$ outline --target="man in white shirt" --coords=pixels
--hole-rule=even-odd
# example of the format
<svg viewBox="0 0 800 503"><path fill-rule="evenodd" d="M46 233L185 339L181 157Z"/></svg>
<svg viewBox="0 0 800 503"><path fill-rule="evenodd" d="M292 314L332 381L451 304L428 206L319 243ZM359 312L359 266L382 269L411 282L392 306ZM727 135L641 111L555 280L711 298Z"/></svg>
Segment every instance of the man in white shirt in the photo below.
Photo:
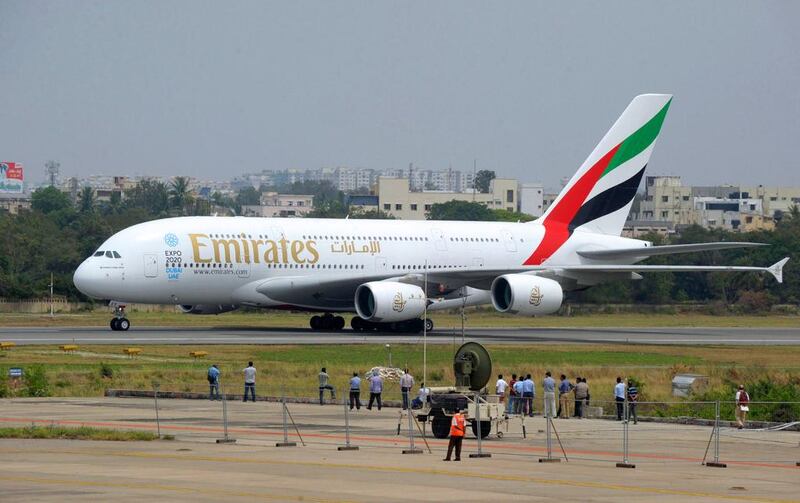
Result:
<svg viewBox="0 0 800 503"><path fill-rule="evenodd" d="M409 394L414 385L414 381L413 376L409 373L408 369L405 369L403 374L400 379L400 385L402 396L402 409L407 411L409 404Z"/></svg>
<svg viewBox="0 0 800 503"><path fill-rule="evenodd" d="M505 399L506 389L508 388L508 384L503 378L503 374L499 374L496 383L496 394L498 395L500 403L503 403Z"/></svg>
<svg viewBox="0 0 800 503"><path fill-rule="evenodd" d="M623 421L623 413L625 398L625 385L623 382L621 377L617 377L616 382L614 389L614 395L616 404L617 412L617 421Z"/></svg>
<svg viewBox="0 0 800 503"><path fill-rule="evenodd" d="M428 401L428 397L430 394L430 388L425 388L425 383L421 383L417 398L413 399L411 404L412 408L421 408Z"/></svg>
<svg viewBox="0 0 800 503"><path fill-rule="evenodd" d="M243 370L245 386L244 393L244 402L247 402L248 393L250 394L253 402L255 402L255 388L256 370L254 366L252 361L249 361L247 367Z"/></svg>

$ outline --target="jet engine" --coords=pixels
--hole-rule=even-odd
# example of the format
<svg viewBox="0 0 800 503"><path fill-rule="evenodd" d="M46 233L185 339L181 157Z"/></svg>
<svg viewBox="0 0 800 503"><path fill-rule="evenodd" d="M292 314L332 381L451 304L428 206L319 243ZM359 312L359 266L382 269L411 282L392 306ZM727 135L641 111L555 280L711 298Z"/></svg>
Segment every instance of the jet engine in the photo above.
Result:
<svg viewBox="0 0 800 503"><path fill-rule="evenodd" d="M377 322L395 322L418 318L424 313L426 297L421 287L404 283L376 281L365 283L359 286L355 293L355 305L357 313L362 319Z"/></svg>
<svg viewBox="0 0 800 503"><path fill-rule="evenodd" d="M534 275L520 274L505 274L494 279L491 288L491 299L496 311L532 316L552 314L560 309L563 299L563 291L561 285L556 281Z"/></svg>
<svg viewBox="0 0 800 503"><path fill-rule="evenodd" d="M209 304L207 305L180 305L179 307L182 312L187 314L204 315L215 315L235 310L240 307L237 305L219 305Z"/></svg>

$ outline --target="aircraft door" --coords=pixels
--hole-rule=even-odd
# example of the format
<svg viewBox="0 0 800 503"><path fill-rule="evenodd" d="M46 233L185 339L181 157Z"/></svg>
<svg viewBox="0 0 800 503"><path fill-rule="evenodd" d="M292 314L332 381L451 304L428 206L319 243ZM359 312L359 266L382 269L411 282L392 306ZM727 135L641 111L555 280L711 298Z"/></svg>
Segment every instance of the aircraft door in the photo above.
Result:
<svg viewBox="0 0 800 503"><path fill-rule="evenodd" d="M436 251L447 251L447 246L445 236L441 229L431 229L431 235L435 245Z"/></svg>
<svg viewBox="0 0 800 503"><path fill-rule="evenodd" d="M506 230L502 232L503 240L505 247L508 252L516 252L517 250L516 244L513 236L511 232Z"/></svg>
<svg viewBox="0 0 800 503"><path fill-rule="evenodd" d="M158 262L156 254L144 254L144 276L150 278L154 278L158 276Z"/></svg>
<svg viewBox="0 0 800 503"><path fill-rule="evenodd" d="M384 257L376 257L375 262L375 273L380 274L388 272L388 260Z"/></svg>

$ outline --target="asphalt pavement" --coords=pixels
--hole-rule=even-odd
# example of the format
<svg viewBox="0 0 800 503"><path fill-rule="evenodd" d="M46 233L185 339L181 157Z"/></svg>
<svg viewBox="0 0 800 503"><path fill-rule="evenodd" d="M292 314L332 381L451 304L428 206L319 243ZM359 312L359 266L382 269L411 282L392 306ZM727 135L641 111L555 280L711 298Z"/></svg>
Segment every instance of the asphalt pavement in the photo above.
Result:
<svg viewBox="0 0 800 503"><path fill-rule="evenodd" d="M308 329L258 328L135 327L126 332L114 332L104 327L46 327L0 328L0 341L9 341L18 344L128 344L135 345L158 344L346 344L369 343L418 343L423 339L423 334L357 333L348 329L338 332L321 332ZM485 344L575 343L679 344L685 345L800 345L800 328L609 328L486 328L466 330L463 338ZM437 330L427 334L428 343L460 343L463 334L458 330Z"/></svg>

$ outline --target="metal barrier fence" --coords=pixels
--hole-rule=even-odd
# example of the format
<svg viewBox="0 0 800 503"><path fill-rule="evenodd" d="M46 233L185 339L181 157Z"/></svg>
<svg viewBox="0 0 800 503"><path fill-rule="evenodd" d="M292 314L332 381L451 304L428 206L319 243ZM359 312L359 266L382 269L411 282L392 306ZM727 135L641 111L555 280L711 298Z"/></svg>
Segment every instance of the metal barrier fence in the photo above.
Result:
<svg viewBox="0 0 800 503"><path fill-rule="evenodd" d="M800 424L793 415L800 402L749 402L750 413L754 415L769 411L788 420L767 422L747 420L740 430L733 416L733 402L693 402L689 401L621 403L621 415L617 417L618 403L612 400L593 400L578 405L580 415L576 416L573 403L569 411L562 410L562 417L545 418L541 412L547 407L541 397L535 397L533 417L512 413L505 422L493 424L490 434L479 444L469 428L463 447L465 456L513 457L532 461L601 462L629 468L647 464L691 463L715 468L735 464L766 468L797 468L800 461ZM385 394L389 400L367 410L369 393L362 393L360 406L338 392L334 400L327 391L321 407L318 396L291 397L293 389L272 397L258 396L259 401L243 403L240 393L232 394L228 384L223 382L219 400L209 400L207 392L202 399L172 399L176 394L156 387L136 398L59 399L54 407L43 407L42 399L0 400L0 421L8 425L21 424L99 425L105 428L126 429L147 429L160 434L201 441L237 442L270 447L307 447L345 451L382 449L391 451L442 456L446 451L449 439L433 437L430 423L399 408L400 394ZM125 400L125 407L119 407L120 400ZM556 405L551 415L559 413Z"/></svg>

